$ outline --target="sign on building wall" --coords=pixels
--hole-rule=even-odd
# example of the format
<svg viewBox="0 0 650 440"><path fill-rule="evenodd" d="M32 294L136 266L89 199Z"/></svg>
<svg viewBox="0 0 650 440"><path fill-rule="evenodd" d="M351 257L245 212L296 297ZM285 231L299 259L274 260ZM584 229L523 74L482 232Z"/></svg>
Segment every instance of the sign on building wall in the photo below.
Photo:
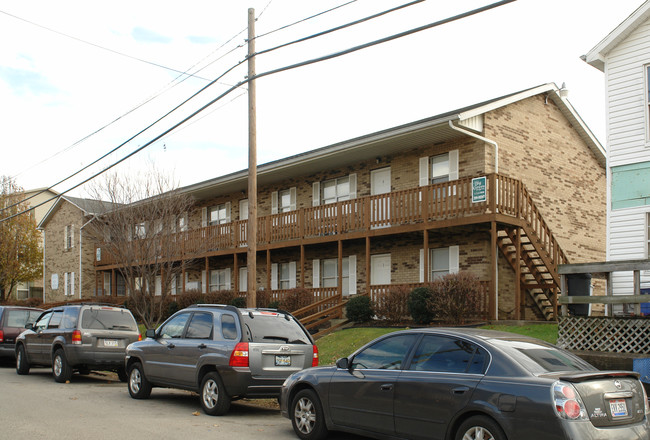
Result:
<svg viewBox="0 0 650 440"><path fill-rule="evenodd" d="M487 198L486 182L486 178L484 175L483 177L473 178L472 181L472 203L486 202Z"/></svg>

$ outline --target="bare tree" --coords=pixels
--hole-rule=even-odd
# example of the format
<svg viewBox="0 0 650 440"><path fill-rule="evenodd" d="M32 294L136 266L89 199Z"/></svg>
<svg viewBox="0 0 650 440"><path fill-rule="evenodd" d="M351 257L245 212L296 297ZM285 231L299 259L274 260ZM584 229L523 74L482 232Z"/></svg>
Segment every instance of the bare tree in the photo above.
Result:
<svg viewBox="0 0 650 440"><path fill-rule="evenodd" d="M0 301L5 301L17 285L21 282L31 281L42 276L43 253L40 244L40 236L36 228L35 220L32 212L28 212L29 206L28 202L22 202L25 198L23 190L10 177L2 176L0 182ZM26 213L12 217L22 212Z"/></svg>
<svg viewBox="0 0 650 440"><path fill-rule="evenodd" d="M108 258L116 264L125 281L129 296L129 307L147 328L155 327L165 315L167 304L166 299L171 292L174 280L180 283L183 270L191 261L183 257L183 244L187 237L188 212L193 203L192 198L178 190L172 183L171 179L154 170L134 177L114 174L106 176L102 183L96 184L90 189L93 199L106 202L107 210L100 218L89 225L91 234L100 245L102 258Z"/></svg>

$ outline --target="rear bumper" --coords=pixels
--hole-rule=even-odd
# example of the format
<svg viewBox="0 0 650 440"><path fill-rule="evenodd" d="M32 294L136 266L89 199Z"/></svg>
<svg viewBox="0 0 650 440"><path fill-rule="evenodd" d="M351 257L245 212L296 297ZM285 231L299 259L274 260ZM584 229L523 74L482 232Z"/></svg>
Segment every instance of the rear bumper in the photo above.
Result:
<svg viewBox="0 0 650 440"><path fill-rule="evenodd" d="M116 369L124 367L125 357L125 352L124 350L112 352L92 352L79 346L69 346L66 351L66 355L69 363L73 367L82 365L94 368Z"/></svg>
<svg viewBox="0 0 650 440"><path fill-rule="evenodd" d="M16 358L15 357L15 343L4 343L0 344L0 357Z"/></svg>
<svg viewBox="0 0 650 440"><path fill-rule="evenodd" d="M284 377L266 378L254 377L248 368L227 368L219 371L228 394L232 397L236 396L254 398L275 398L279 397L282 385L285 379Z"/></svg>
<svg viewBox="0 0 650 440"><path fill-rule="evenodd" d="M610 440L615 438L617 440L641 440L650 438L650 423L647 417L640 423L629 425L604 428L595 428L592 423L588 421L582 422L571 422L565 421L562 423L565 433L565 439L572 439L599 440Z"/></svg>

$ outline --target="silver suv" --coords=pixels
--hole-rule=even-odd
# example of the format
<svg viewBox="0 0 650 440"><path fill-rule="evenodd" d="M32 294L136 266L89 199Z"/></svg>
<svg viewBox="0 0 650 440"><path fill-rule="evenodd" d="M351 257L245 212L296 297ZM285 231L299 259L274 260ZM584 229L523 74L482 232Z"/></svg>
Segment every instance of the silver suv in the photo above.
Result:
<svg viewBox="0 0 650 440"><path fill-rule="evenodd" d="M318 351L313 339L297 319L287 312L273 309L251 309L220 305L199 305L186 308L173 315L156 330L147 330L147 339L127 346L126 361L129 394L136 399L148 398L153 387L173 387L198 392L204 413L211 415L221 415L228 412L232 400L238 398L277 398L286 377L299 370L318 365Z"/></svg>
<svg viewBox="0 0 650 440"><path fill-rule="evenodd" d="M55 307L42 313L33 325L28 323L25 331L16 338L16 372L21 375L28 374L31 366L41 366L52 367L54 379L58 382L66 382L70 380L74 370L86 375L90 370L112 370L117 372L120 380L125 381L127 377L124 368L124 359L126 346L141 339L135 319L128 309L111 305L91 304L77 304Z"/></svg>

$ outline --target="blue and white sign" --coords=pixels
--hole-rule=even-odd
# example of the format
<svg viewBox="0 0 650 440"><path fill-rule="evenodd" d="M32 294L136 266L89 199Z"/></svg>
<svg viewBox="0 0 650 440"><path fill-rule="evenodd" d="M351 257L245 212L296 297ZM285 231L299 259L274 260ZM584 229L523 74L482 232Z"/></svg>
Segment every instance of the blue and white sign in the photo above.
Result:
<svg viewBox="0 0 650 440"><path fill-rule="evenodd" d="M472 182L472 203L486 202L487 198L487 191L486 178L484 175L483 177L473 178L471 184Z"/></svg>

